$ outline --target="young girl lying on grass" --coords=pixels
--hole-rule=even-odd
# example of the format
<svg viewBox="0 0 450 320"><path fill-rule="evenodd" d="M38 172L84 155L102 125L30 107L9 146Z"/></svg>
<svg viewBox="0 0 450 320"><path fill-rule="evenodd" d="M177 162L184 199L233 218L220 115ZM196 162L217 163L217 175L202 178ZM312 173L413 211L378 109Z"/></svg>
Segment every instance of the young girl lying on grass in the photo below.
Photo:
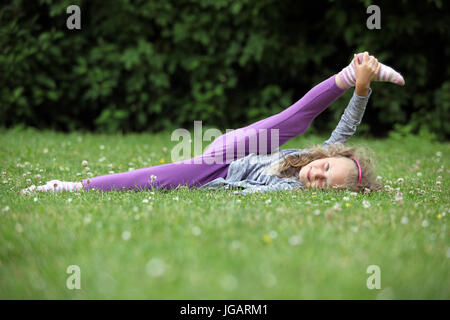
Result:
<svg viewBox="0 0 450 320"><path fill-rule="evenodd" d="M345 146L346 141L353 135L363 116L367 103L372 91L370 87L371 81L383 81L404 85L404 79L400 74L391 68L378 62L376 58L366 52L355 55L350 64L339 72L314 87L299 100L288 108L279 113L240 129L229 132L215 139L202 155L188 160L144 168L129 172L112 174L85 179L80 182L65 182L53 180L42 186L32 186L21 191L24 195L36 191L49 191L53 192L97 189L102 191L123 190L175 189L179 186L198 187L202 189L244 188L233 192L240 194L309 188L334 189L347 189L358 192L376 190L380 187L373 177L371 160L359 150ZM273 129L277 129L276 146L281 146L289 140L305 132L314 118L327 108L353 85L355 91L338 124L327 141L323 145L301 150L297 149L284 149L272 150L273 143L267 143L264 151L259 143L248 146L246 142L255 137L258 142L268 138L272 142ZM238 154L239 143L246 145L243 154Z"/></svg>

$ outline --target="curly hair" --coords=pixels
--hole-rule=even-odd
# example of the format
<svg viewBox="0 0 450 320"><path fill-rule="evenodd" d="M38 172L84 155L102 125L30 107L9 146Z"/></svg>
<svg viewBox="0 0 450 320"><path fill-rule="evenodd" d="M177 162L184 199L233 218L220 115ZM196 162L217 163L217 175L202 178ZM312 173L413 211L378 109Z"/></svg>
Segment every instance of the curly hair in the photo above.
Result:
<svg viewBox="0 0 450 320"><path fill-rule="evenodd" d="M357 159L361 167L362 178L359 186L357 185L358 177L358 170L354 170L346 179L343 185L334 187L335 190L347 189L352 191L361 192L369 192L381 189L381 185L375 181L374 174L373 174L375 167L373 160L373 156L368 155L369 151L367 149L351 147L338 143L324 147L319 145L303 150L306 152L296 153L288 156L283 155L283 159L278 163L275 164L277 168L272 167L273 173L280 178L292 178L296 180L300 179L298 174L302 167L316 160L331 157L346 157L350 159L353 157Z"/></svg>

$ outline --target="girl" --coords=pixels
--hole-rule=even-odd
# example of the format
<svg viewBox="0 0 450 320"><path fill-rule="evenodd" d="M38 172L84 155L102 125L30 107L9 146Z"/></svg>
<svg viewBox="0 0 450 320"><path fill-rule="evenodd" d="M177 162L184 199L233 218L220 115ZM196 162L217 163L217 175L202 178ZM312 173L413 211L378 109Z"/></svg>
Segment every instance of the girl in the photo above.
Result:
<svg viewBox="0 0 450 320"><path fill-rule="evenodd" d="M359 151L345 145L346 141L352 136L360 123L372 91L370 87L370 81L386 81L401 85L405 83L403 77L393 69L378 62L376 58L366 52L355 55L350 64L339 72L314 87L303 97L284 111L240 129L224 134L213 141L203 154L192 159L140 169L134 171L100 176L83 180L79 182L62 182L54 179L41 186L32 186L21 191L24 195L34 191L72 191L96 189L103 191L118 190L127 190L172 189L183 185L202 189L235 188L244 188L233 192L241 194L256 192L310 188L319 188L348 189L354 191L367 191L379 189L379 185L373 180L371 160ZM273 146L281 146L289 140L305 132L314 118L327 108L351 86L355 86L355 91L338 125L324 145L302 150L292 149L277 150ZM267 138L271 142L262 150L260 142ZM238 153L239 145L244 146L242 154ZM246 143L251 141L258 141L250 146Z"/></svg>

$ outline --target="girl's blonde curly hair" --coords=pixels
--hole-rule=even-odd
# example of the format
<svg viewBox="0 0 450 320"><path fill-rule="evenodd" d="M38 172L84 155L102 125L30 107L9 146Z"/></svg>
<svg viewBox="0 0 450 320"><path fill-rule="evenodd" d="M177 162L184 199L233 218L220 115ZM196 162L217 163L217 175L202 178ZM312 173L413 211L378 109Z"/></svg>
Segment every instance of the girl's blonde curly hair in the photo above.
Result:
<svg viewBox="0 0 450 320"><path fill-rule="evenodd" d="M343 185L332 188L339 190L346 189L358 192L369 192L381 189L381 185L375 181L373 172L375 167L372 156L369 156L369 150L364 148L354 148L338 143L324 147L319 145L303 150L306 152L296 153L288 156L283 155L283 159L277 164L277 168L272 168L274 174L281 178L292 178L298 180L301 168L306 165L315 160L331 157L346 157L352 159L353 157L357 159L361 168L361 181L358 187L358 172L356 162L355 169L346 179Z"/></svg>

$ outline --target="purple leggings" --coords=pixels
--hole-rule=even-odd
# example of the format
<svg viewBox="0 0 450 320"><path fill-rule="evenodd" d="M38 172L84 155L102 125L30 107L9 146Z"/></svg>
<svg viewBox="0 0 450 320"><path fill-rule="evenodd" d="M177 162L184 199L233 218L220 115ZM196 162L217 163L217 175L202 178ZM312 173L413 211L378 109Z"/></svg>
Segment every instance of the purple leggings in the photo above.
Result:
<svg viewBox="0 0 450 320"><path fill-rule="evenodd" d="M139 169L133 171L100 176L81 180L86 190L93 188L104 191L130 189L138 190L161 189L172 189L182 185L190 187L199 187L219 177L225 178L227 174L229 165L232 161L252 153L258 154L275 152L278 147L307 130L313 119L329 106L347 90L336 86L333 75L310 90L299 100L288 108L279 113L256 122L246 127L231 131L216 138L201 155L191 159ZM279 131L277 136L272 137L273 132ZM250 144L250 140L259 142ZM156 176L152 182L152 175ZM216 161L210 161L213 157Z"/></svg>

